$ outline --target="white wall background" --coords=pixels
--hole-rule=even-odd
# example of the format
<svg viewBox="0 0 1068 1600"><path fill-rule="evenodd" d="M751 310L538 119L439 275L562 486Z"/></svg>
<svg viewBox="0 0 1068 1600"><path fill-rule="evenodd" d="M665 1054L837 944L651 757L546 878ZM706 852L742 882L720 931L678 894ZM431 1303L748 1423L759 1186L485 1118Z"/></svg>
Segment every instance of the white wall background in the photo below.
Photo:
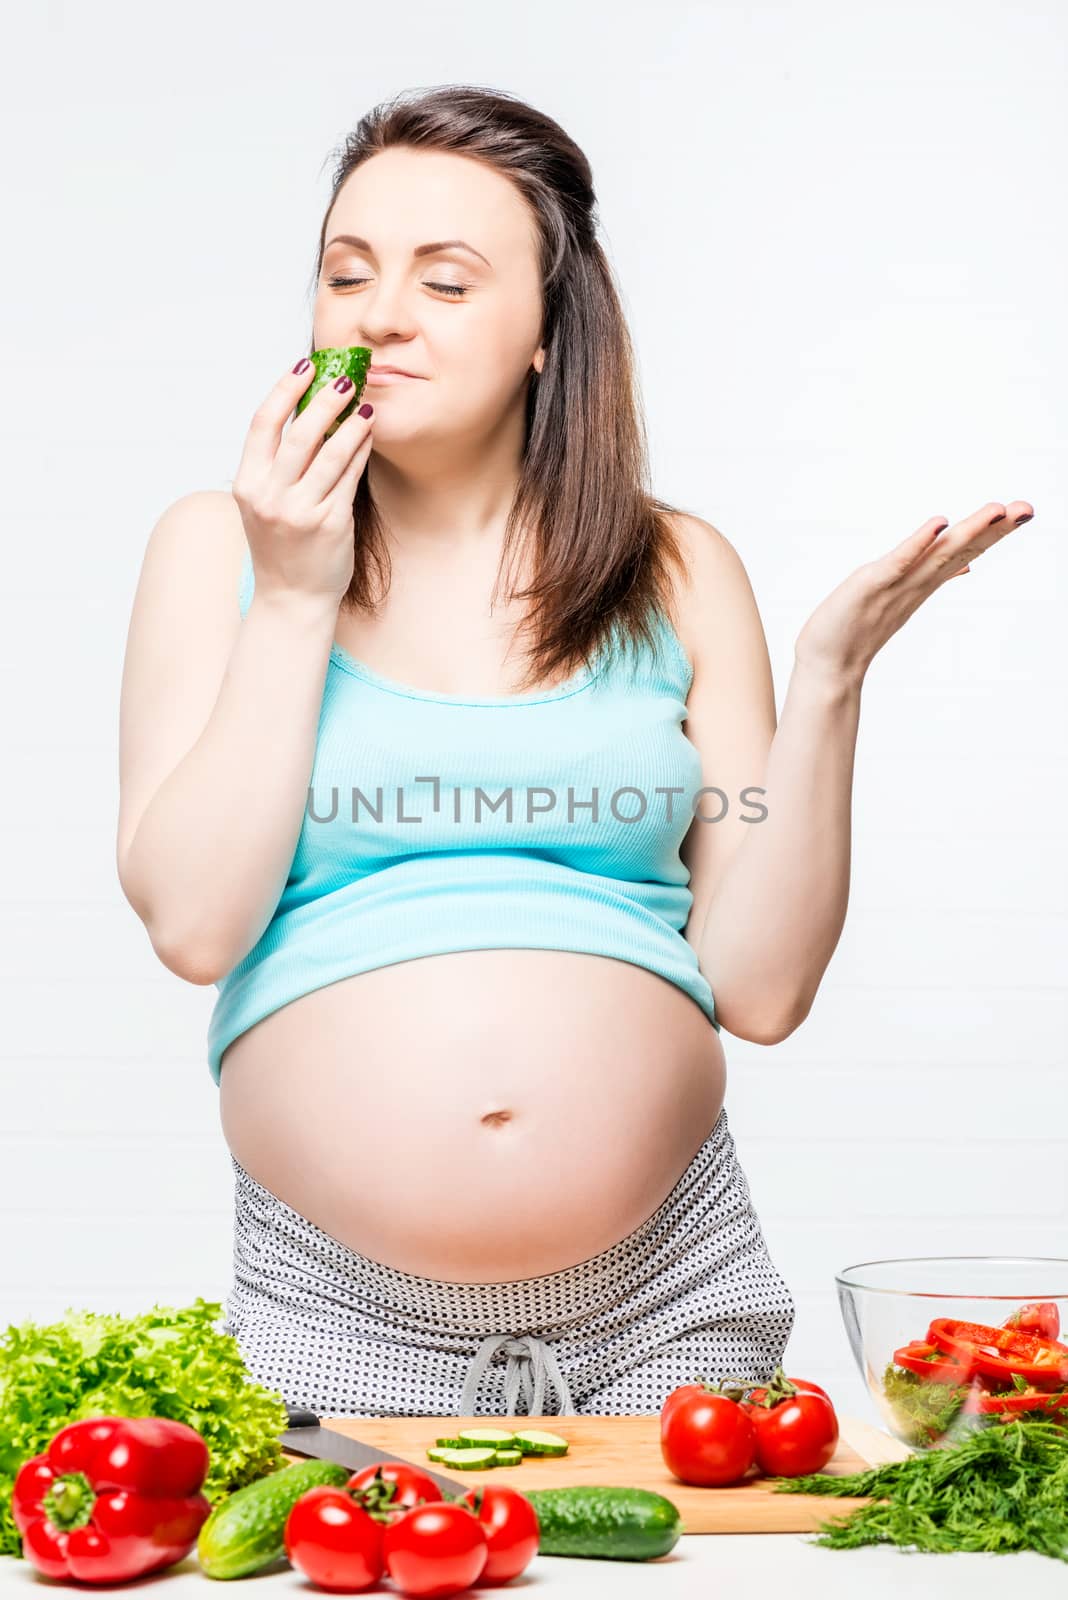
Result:
<svg viewBox="0 0 1068 1600"><path fill-rule="evenodd" d="M876 659L864 689L855 783L853 885L847 926L809 1021L777 1048L726 1040L730 1067L728 1112L771 1247L800 1304L787 1368L833 1385L842 1401L872 1417L851 1364L832 1285L836 1268L884 1255L1003 1252L1068 1255L1065 612L1066 260L1063 200L1068 14L1056 0L896 3L496 4L372 6L188 3L178 10L54 1L20 23L3 113L11 162L6 230L3 437L9 452L0 661L5 682L0 1075L0 1326L80 1306L127 1312L225 1294L230 1283L231 1175L204 1044L214 990L188 986L160 966L114 872L119 688L129 613L149 528L173 498L231 480L253 408L307 340L309 278L336 145L366 107L402 88L468 80L522 95L560 120L592 159L604 229L639 353L657 491L714 522L741 551L761 606L782 707L799 627L840 579L939 513L955 521L991 500L1028 499L1036 517L930 599Z"/></svg>

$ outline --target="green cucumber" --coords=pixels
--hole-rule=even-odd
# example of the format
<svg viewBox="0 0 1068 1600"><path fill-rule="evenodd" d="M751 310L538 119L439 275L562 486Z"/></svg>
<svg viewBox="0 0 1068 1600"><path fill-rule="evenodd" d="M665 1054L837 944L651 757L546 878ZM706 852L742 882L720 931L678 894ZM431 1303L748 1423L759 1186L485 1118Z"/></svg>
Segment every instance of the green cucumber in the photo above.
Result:
<svg viewBox="0 0 1068 1600"><path fill-rule="evenodd" d="M477 1470L494 1465L495 1451L491 1448L466 1447L462 1448L446 1448L438 1449L436 1457L443 1466L458 1470Z"/></svg>
<svg viewBox="0 0 1068 1600"><path fill-rule="evenodd" d="M436 1438L435 1444L437 1448L462 1448L462 1442L458 1436L449 1436Z"/></svg>
<svg viewBox="0 0 1068 1600"><path fill-rule="evenodd" d="M558 1488L523 1489L523 1496L534 1506L539 1522L539 1554L639 1561L657 1558L670 1552L684 1530L677 1505L655 1491L627 1487L575 1485Z"/></svg>
<svg viewBox="0 0 1068 1600"><path fill-rule="evenodd" d="M323 1484L341 1487L353 1476L351 1470L335 1462L311 1458L285 1466L235 1491L217 1505L199 1530L197 1552L203 1571L213 1579L230 1579L246 1576L284 1556L284 1528L293 1505L308 1489Z"/></svg>
<svg viewBox="0 0 1068 1600"><path fill-rule="evenodd" d="M295 415L299 416L320 389L340 376L349 376L354 386L351 399L325 431L324 438L330 438L341 424L351 415L360 402L373 352L369 347L326 347L312 352L310 358L315 366L315 375L296 403Z"/></svg>
<svg viewBox="0 0 1068 1600"><path fill-rule="evenodd" d="M466 1430L462 1430L459 1436L461 1446L491 1447L495 1449L514 1448L516 1436L513 1432L508 1432L492 1428L473 1428Z"/></svg>
<svg viewBox="0 0 1068 1600"><path fill-rule="evenodd" d="M499 1466L511 1466L521 1464L523 1459L522 1451L516 1449L500 1448L495 1450L493 1464Z"/></svg>
<svg viewBox="0 0 1068 1600"><path fill-rule="evenodd" d="M561 1456L568 1453L569 1446L567 1440L553 1433L537 1430L518 1431L514 1436L514 1447L520 1448L525 1455L548 1456Z"/></svg>

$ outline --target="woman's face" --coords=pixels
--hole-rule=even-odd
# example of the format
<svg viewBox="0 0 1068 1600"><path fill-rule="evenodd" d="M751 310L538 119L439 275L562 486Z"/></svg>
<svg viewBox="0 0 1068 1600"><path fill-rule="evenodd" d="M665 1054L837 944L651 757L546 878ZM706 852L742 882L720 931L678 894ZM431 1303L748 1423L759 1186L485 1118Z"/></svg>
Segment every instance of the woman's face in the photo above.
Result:
<svg viewBox="0 0 1068 1600"><path fill-rule="evenodd" d="M388 456L391 446L409 441L482 442L522 396L531 368L542 370L542 294L535 224L512 182L481 162L449 153L390 148L365 161L345 181L329 214L314 313L314 348L369 346L373 364L394 365L419 376L416 380L368 386L365 397L374 404L376 449ZM416 255L422 245L460 239L480 254L455 245ZM337 239L339 234L361 239L362 245Z"/></svg>

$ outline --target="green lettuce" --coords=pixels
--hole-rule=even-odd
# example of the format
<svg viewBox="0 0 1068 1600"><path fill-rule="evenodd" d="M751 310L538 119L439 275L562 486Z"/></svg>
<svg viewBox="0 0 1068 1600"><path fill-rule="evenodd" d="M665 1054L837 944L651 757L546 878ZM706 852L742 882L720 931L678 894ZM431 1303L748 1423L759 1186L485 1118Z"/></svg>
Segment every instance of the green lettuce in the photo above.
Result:
<svg viewBox="0 0 1068 1600"><path fill-rule="evenodd" d="M282 1394L259 1385L246 1369L236 1339L214 1326L223 1320L223 1305L197 1298L190 1307L159 1307L132 1318L67 1308L60 1322L11 1324L0 1338L0 1554L22 1557L21 1539L10 1510L15 1475L24 1461L43 1452L57 1431L69 1423L94 1415L157 1416L180 1420L200 1432L210 1451L210 1469L202 1491L213 1506L234 1490L285 1465L279 1436L289 1425Z"/></svg>

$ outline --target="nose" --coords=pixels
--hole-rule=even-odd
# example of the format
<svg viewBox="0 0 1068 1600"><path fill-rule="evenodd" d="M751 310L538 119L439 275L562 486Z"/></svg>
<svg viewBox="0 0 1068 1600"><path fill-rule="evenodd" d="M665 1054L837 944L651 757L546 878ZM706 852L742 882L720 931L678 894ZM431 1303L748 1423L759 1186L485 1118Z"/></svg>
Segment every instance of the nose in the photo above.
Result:
<svg viewBox="0 0 1068 1600"><path fill-rule="evenodd" d="M374 349L379 346L410 339L417 333L417 325L410 295L401 283L392 284L381 278L377 283L367 285L359 295L358 306L360 342Z"/></svg>

